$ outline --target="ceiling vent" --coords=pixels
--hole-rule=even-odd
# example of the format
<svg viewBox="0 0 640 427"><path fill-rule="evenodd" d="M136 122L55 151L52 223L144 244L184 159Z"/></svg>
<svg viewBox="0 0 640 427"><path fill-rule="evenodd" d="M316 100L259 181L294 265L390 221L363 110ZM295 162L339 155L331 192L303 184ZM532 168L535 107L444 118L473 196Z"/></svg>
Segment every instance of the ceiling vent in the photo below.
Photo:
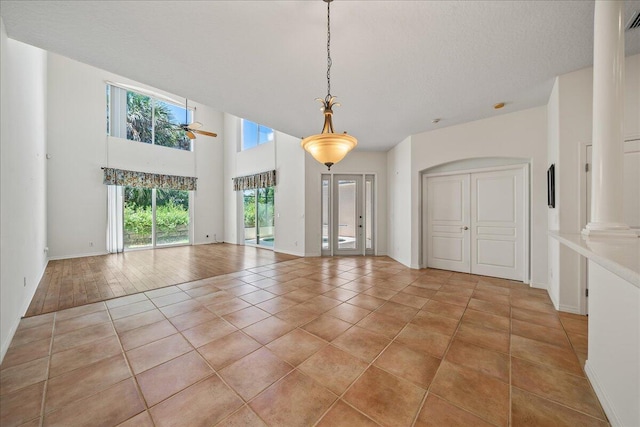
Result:
<svg viewBox="0 0 640 427"><path fill-rule="evenodd" d="M639 10L634 13L627 26L626 25L626 30L632 30L638 28L640 28L640 10Z"/></svg>

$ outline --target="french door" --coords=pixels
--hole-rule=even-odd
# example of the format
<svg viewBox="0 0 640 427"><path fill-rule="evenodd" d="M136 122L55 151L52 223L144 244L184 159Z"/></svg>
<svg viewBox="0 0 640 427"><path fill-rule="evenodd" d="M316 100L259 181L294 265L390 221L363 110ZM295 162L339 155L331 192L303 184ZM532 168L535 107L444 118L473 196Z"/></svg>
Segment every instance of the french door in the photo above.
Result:
<svg viewBox="0 0 640 427"><path fill-rule="evenodd" d="M426 241L427 265L429 267L523 281L526 279L526 249L527 241L526 212L527 188L525 184L525 168L512 169L429 177L425 177L424 194L427 229Z"/></svg>
<svg viewBox="0 0 640 427"><path fill-rule="evenodd" d="M322 255L362 255L374 253L374 176L370 175L349 174L333 175L327 174L322 176Z"/></svg>

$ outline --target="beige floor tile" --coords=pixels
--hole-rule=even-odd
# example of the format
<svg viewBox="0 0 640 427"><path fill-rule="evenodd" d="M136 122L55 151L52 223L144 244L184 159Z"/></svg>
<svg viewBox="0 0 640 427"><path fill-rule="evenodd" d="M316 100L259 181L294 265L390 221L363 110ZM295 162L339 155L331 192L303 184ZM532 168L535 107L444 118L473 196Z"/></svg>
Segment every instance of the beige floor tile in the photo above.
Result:
<svg viewBox="0 0 640 427"><path fill-rule="evenodd" d="M377 298L372 296L361 294L357 296L348 300L347 302L352 305L355 305L362 308L369 310L374 310L376 309L386 302L384 299Z"/></svg>
<svg viewBox="0 0 640 427"><path fill-rule="evenodd" d="M450 336L452 336L458 327L459 321L445 316L429 312L430 311L420 310L411 321L411 324L419 327L424 330Z"/></svg>
<svg viewBox="0 0 640 427"><path fill-rule="evenodd" d="M566 371L575 375L584 376L584 373L578 360L574 352L570 349L559 347L535 340L513 335L511 341L511 355L523 359L536 363L542 364Z"/></svg>
<svg viewBox="0 0 640 427"><path fill-rule="evenodd" d="M224 316L223 318L238 328L242 329L250 325L266 318L270 316L269 313L256 307L249 307Z"/></svg>
<svg viewBox="0 0 640 427"><path fill-rule="evenodd" d="M437 395L458 406L472 412L480 417L500 426L507 426L509 419L509 385L489 376L479 373L478 371L444 361L441 366L431 386L430 391Z"/></svg>
<svg viewBox="0 0 640 427"><path fill-rule="evenodd" d="M127 379L105 390L45 415L43 426L88 427L100 425L116 425L145 410L145 408L133 379Z"/></svg>
<svg viewBox="0 0 640 427"><path fill-rule="evenodd" d="M439 301L429 300L421 309L427 311L438 314L458 320L461 318L466 308L460 306L444 303Z"/></svg>
<svg viewBox="0 0 640 427"><path fill-rule="evenodd" d="M468 308L479 311L488 313L499 316L508 317L510 316L511 307L508 304L487 301L475 298L471 298L468 305Z"/></svg>
<svg viewBox="0 0 640 427"><path fill-rule="evenodd" d="M56 323L67 320L72 318L94 313L106 310L106 305L102 302L96 302L98 303L89 304L71 308L63 310L56 312Z"/></svg>
<svg viewBox="0 0 640 427"><path fill-rule="evenodd" d="M455 335L456 339L457 339L492 350L504 353L509 353L509 347L510 337L508 331L501 331L487 328L473 324L466 323L463 321Z"/></svg>
<svg viewBox="0 0 640 427"><path fill-rule="evenodd" d="M112 336L106 338L66 350L52 355L49 370L49 377L53 378L66 372L83 367L121 353L122 349L119 341L116 336Z"/></svg>
<svg viewBox="0 0 640 427"><path fill-rule="evenodd" d="M126 354L134 374L138 374L188 352L192 351L193 347L179 334L175 334L170 336L145 345L126 352Z"/></svg>
<svg viewBox="0 0 640 427"><path fill-rule="evenodd" d="M541 426L568 427L580 426L589 427L606 427L610 425L604 421L586 415L514 387L512 387L512 406L511 425L515 427L536 425Z"/></svg>
<svg viewBox="0 0 640 427"><path fill-rule="evenodd" d="M348 403L382 425L395 426L410 426L420 408L425 391L412 383L400 379L371 365L367 370L345 394L343 399Z"/></svg>
<svg viewBox="0 0 640 427"><path fill-rule="evenodd" d="M340 400L338 400L317 425L319 427L375 427L380 425L378 424L354 408Z"/></svg>
<svg viewBox="0 0 640 427"><path fill-rule="evenodd" d="M159 322L166 319L163 313L157 310L149 311L114 321L113 324L117 332L121 334L127 331L151 324Z"/></svg>
<svg viewBox="0 0 640 427"><path fill-rule="evenodd" d="M295 329L295 325L290 324L276 317L272 316L260 321L243 329L245 333L264 345L284 335L294 329Z"/></svg>
<svg viewBox="0 0 640 427"><path fill-rule="evenodd" d="M429 386L442 360L414 350L408 347L394 342L388 347L384 351L379 358L375 360L374 365L384 370L402 378L415 384L426 390Z"/></svg>
<svg viewBox="0 0 640 427"><path fill-rule="evenodd" d="M406 323L407 322L411 321L419 310L416 308L408 307L408 306L393 302L387 302L376 310L376 313L385 315L396 319Z"/></svg>
<svg viewBox="0 0 640 427"><path fill-rule="evenodd" d="M391 341L384 336L360 327L354 326L332 341L332 344L354 355L367 362L372 362Z"/></svg>
<svg viewBox="0 0 640 427"><path fill-rule="evenodd" d="M415 427L452 427L463 426L486 427L491 427L492 425L473 414L458 407L430 393L428 396L415 424Z"/></svg>
<svg viewBox="0 0 640 427"><path fill-rule="evenodd" d="M52 335L53 331L52 325L48 323L43 324L29 328L23 328L19 330L15 333L11 343L10 347L15 347L20 346L36 341L40 341L44 339L50 339Z"/></svg>
<svg viewBox="0 0 640 427"><path fill-rule="evenodd" d="M240 359L250 353L261 347L259 343L238 330L217 340L211 342L199 348L198 351L211 365L214 369L218 370Z"/></svg>
<svg viewBox="0 0 640 427"><path fill-rule="evenodd" d="M219 316L223 316L245 308L249 307L251 304L239 298L234 298L232 299L223 301L212 304L206 306L207 309L211 311L215 314Z"/></svg>
<svg viewBox="0 0 640 427"><path fill-rule="evenodd" d="M285 375L293 369L293 367L280 359L269 350L263 347L239 360L219 371L222 378L241 396L246 400L250 400L263 390Z"/></svg>
<svg viewBox="0 0 640 427"><path fill-rule="evenodd" d="M195 384L150 409L150 413L157 427L182 425L186 426L213 425L235 411L242 406L243 402L232 390L223 383L216 374Z"/></svg>
<svg viewBox="0 0 640 427"><path fill-rule="evenodd" d="M364 328L384 336L389 339L393 339L403 328L408 322L401 320L376 312L373 312L358 323L357 326Z"/></svg>
<svg viewBox="0 0 640 427"><path fill-rule="evenodd" d="M152 310L156 308L156 307L151 301L147 300L143 300L138 302L109 309L110 314L112 319L115 320L137 314Z"/></svg>
<svg viewBox="0 0 640 427"><path fill-rule="evenodd" d="M298 302L291 299L289 299L285 296L279 296L260 303L255 306L273 315L277 313L292 307L298 305Z"/></svg>
<svg viewBox="0 0 640 427"><path fill-rule="evenodd" d="M280 381L270 387L253 400L249 405L268 425L295 426L303 427L313 425L331 405L338 398L325 388L319 385L309 377L295 370Z"/></svg>
<svg viewBox="0 0 640 427"><path fill-rule="evenodd" d="M326 312L327 314L350 323L354 324L358 322L372 312L357 306L346 303L344 303L337 306Z"/></svg>
<svg viewBox="0 0 640 427"><path fill-rule="evenodd" d="M118 425L118 427L154 427L154 425L150 415L147 411L145 411L138 414Z"/></svg>
<svg viewBox="0 0 640 427"><path fill-rule="evenodd" d="M195 347L199 347L210 342L236 331L237 329L229 323L221 318L216 318L212 320L198 325L192 328L182 331L182 335Z"/></svg>
<svg viewBox="0 0 640 427"><path fill-rule="evenodd" d="M469 324L491 329L502 331L509 332L511 327L511 320L510 318L468 308L463 315L462 322L465 324Z"/></svg>
<svg viewBox="0 0 640 427"><path fill-rule="evenodd" d="M466 367L496 378L506 383L509 383L510 361L508 355L474 345L458 339L455 339L446 354L445 358L448 362Z"/></svg>
<svg viewBox="0 0 640 427"><path fill-rule="evenodd" d="M390 299L390 301L405 305L411 307L415 308L420 309L427 303L428 299L423 297L402 292L399 292Z"/></svg>
<svg viewBox="0 0 640 427"><path fill-rule="evenodd" d="M452 337L434 332L427 331L413 324L409 324L405 328L396 338L395 341L405 345L415 350L416 351L431 355L438 358L442 358Z"/></svg>
<svg viewBox="0 0 640 427"><path fill-rule="evenodd" d="M514 319L512 322L512 328L511 332L512 334L544 342L561 347L570 347L570 343L565 332L559 329L551 328Z"/></svg>
<svg viewBox="0 0 640 427"><path fill-rule="evenodd" d="M45 339L34 341L18 346L10 346L0 366L0 370L1 370L48 356L51 345L51 338L45 338Z"/></svg>
<svg viewBox="0 0 640 427"><path fill-rule="evenodd" d="M103 323L62 334L57 334L54 336L53 343L52 352L56 353L103 339L108 337L115 336L115 331L113 325L109 322Z"/></svg>
<svg viewBox="0 0 640 427"><path fill-rule="evenodd" d="M37 419L39 426L39 415L40 417L45 382L41 381L13 392L0 396L0 425L8 427L18 426L32 419Z"/></svg>
<svg viewBox="0 0 640 427"><path fill-rule="evenodd" d="M208 310L203 306L201 306L194 310L183 313L174 317L170 317L169 320L180 332L194 327L220 318Z"/></svg>
<svg viewBox="0 0 640 427"><path fill-rule="evenodd" d="M294 366L298 365L322 348L327 345L325 341L315 336L300 329L295 329L266 345L273 353L283 360Z"/></svg>
<svg viewBox="0 0 640 427"><path fill-rule="evenodd" d="M242 408L223 420L223 421L216 425L216 427L245 427L249 426L254 427L268 427L249 407L245 405Z"/></svg>
<svg viewBox="0 0 640 427"><path fill-rule="evenodd" d="M128 331L120 335L120 340L125 351L127 351L166 337L178 333L177 329L167 320L162 320L162 321Z"/></svg>
<svg viewBox="0 0 640 427"><path fill-rule="evenodd" d="M178 357L163 364L157 366L137 375L137 380L146 402L149 407L153 406L172 395L202 379L215 373L198 353L194 351Z"/></svg>
<svg viewBox="0 0 640 427"><path fill-rule="evenodd" d="M330 345L325 347L316 353L299 366L298 369L337 395L342 394L347 388L368 366L365 362L333 346Z"/></svg>
<svg viewBox="0 0 640 427"><path fill-rule="evenodd" d="M122 353L112 357L56 377L49 380L47 384L47 396L45 404L45 412L49 412L63 407L76 401L97 393L132 376Z"/></svg>
<svg viewBox="0 0 640 427"><path fill-rule="evenodd" d="M277 317L289 323L299 327L315 319L320 316L317 312L308 311L299 305L292 308L283 311L276 314L276 318Z"/></svg>
<svg viewBox="0 0 640 427"><path fill-rule="evenodd" d="M327 341L331 341L337 337L352 326L352 324L325 314L310 322L301 328Z"/></svg>
<svg viewBox="0 0 640 427"><path fill-rule="evenodd" d="M589 382L586 378L572 375L560 370L532 363L516 358L512 358L512 385L529 392L569 407L599 419L606 420L605 416L593 391Z"/></svg>

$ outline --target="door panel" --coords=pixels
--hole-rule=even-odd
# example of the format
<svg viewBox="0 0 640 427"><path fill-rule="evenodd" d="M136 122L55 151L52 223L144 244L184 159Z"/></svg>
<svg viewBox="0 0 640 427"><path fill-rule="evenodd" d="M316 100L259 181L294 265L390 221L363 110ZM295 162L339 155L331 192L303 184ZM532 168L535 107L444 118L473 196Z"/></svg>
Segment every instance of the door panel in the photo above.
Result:
<svg viewBox="0 0 640 427"><path fill-rule="evenodd" d="M465 272L470 272L469 241L469 231L464 229L469 225L469 188L470 181L469 174L427 178L427 258L429 267Z"/></svg>
<svg viewBox="0 0 640 427"><path fill-rule="evenodd" d="M509 170L485 172L471 174L471 231L471 273L518 280L524 280L524 269L523 262L525 238L524 215L524 178L522 169L513 169Z"/></svg>
<svg viewBox="0 0 640 427"><path fill-rule="evenodd" d="M357 255L363 253L363 223L361 209L362 186L363 184L362 176L352 175L336 175L333 180L334 186L334 218L338 218L333 225L333 239L334 254L339 255Z"/></svg>

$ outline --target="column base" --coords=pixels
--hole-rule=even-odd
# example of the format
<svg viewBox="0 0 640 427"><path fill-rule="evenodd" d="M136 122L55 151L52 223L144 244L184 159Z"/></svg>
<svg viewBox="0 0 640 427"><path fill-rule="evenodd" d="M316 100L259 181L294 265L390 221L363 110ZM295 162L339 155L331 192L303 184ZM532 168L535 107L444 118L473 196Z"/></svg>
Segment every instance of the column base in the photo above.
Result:
<svg viewBox="0 0 640 427"><path fill-rule="evenodd" d="M627 238L639 238L638 234L627 225L622 223L597 223L591 222L582 230L581 234L586 237L604 237Z"/></svg>

